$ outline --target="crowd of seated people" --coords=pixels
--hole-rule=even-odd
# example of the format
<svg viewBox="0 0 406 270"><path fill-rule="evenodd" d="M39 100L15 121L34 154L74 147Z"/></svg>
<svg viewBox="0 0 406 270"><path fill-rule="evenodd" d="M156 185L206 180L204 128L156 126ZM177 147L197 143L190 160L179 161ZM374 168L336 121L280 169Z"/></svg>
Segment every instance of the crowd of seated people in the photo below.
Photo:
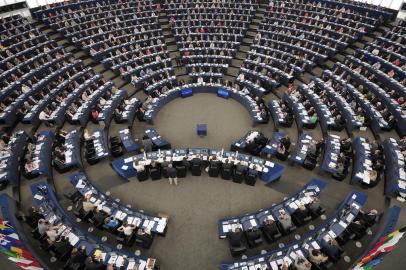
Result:
<svg viewBox="0 0 406 270"><path fill-rule="evenodd" d="M351 83L355 84L350 78L349 81L344 81L343 77L344 73L339 73L337 74L325 71L320 78L325 82L326 86L334 88L335 93L339 94L347 103L354 114L356 121L360 123L361 126L371 126L371 121L376 121L378 125L379 129L391 129L385 119L389 119L390 113L386 107L382 107L382 102L376 102L376 106L371 103L372 99L375 96L370 92L365 91L363 86L354 87ZM369 102L369 97L371 100Z"/></svg>
<svg viewBox="0 0 406 270"><path fill-rule="evenodd" d="M157 5L149 0L128 0L113 4L106 2L91 2L87 4L65 5L62 9L54 10L48 13L40 12L43 16L37 15L52 27L56 29L78 46L85 50L98 61L122 76L125 80L145 89L163 77L168 80L168 75L172 70L170 57L163 39L163 34L158 22L158 17L156 13Z"/></svg>
<svg viewBox="0 0 406 270"><path fill-rule="evenodd" d="M90 106L91 111L89 113L91 117L92 121L96 122L99 112L110 98L118 91L117 87L116 87L100 77L101 78L82 85L77 88L79 93L75 93L73 101L69 105L66 111L66 119L69 123L74 124L78 123L79 119L78 114L80 114L82 110L86 110ZM69 99L69 96L65 97Z"/></svg>
<svg viewBox="0 0 406 270"><path fill-rule="evenodd" d="M286 127L291 127L292 124L294 119L292 109L282 100L277 99L279 100L273 100L270 102L268 107L271 112L271 114L275 117L274 121L278 123L280 125Z"/></svg>
<svg viewBox="0 0 406 270"><path fill-rule="evenodd" d="M181 52L181 61L186 67L187 72L193 74L194 77L218 77L219 72L224 74L237 50L240 42L241 42L255 11L257 4L250 0L240 0L229 3L211 1L198 3L192 1L165 1L164 5L166 14L169 18L170 26L174 35L178 46Z"/></svg>
<svg viewBox="0 0 406 270"><path fill-rule="evenodd" d="M42 162L40 154L43 146L47 136L43 135L35 134L33 138L28 140L29 141L26 150L23 161L24 167L22 171L23 176L28 179L32 179L39 175L39 171L38 170Z"/></svg>
<svg viewBox="0 0 406 270"><path fill-rule="evenodd" d="M340 131L345 127L345 120L339 108L338 109L337 101L332 98L328 96L327 91L317 86L314 81L311 81L307 86L314 91L314 92L317 96L317 98L320 102L320 107L324 107L325 117L330 117L330 120L333 120L332 123L331 127L333 130Z"/></svg>
<svg viewBox="0 0 406 270"><path fill-rule="evenodd" d="M270 216L264 219L260 229L253 225L250 229L242 231L241 225L237 225L235 229L227 233L227 236L230 247L230 251L233 256L238 256L247 250L247 247L252 248L258 247L263 243L263 239L270 244L275 242L283 236L285 236L293 232L299 227L304 225L311 220L317 218L326 211L321 206L319 198L312 196L308 197L310 202L306 205L299 202L296 210L290 214L283 209L278 210L275 219Z"/></svg>
<svg viewBox="0 0 406 270"><path fill-rule="evenodd" d="M354 93L364 98L364 100L356 102L357 98L353 96L354 100L351 104L360 121L366 121L365 117L371 117L371 115L364 113L365 107L363 109L361 102L366 103L369 108L371 105L374 112L373 116L378 120L375 121L383 122L381 129L384 130L390 130L396 126L396 120L390 109L387 104L383 103L380 96L373 92L366 86L356 81L353 74L360 74L362 71L362 67L358 65L354 65L353 63L345 62L344 65L340 65L336 65L333 71L336 74L340 77L345 79L346 83L352 85L354 91L357 91ZM393 99L391 105L394 107L399 107L399 105L395 104ZM349 69L344 68L347 64Z"/></svg>
<svg viewBox="0 0 406 270"><path fill-rule="evenodd" d="M301 120L304 128L314 128L317 124L319 120L316 110L311 102L308 97L303 94L299 91L297 87L290 85L290 86L286 92L287 95L293 100L293 104L290 105L297 107L297 110L301 112ZM293 106L291 109L294 110Z"/></svg>
<svg viewBox="0 0 406 270"><path fill-rule="evenodd" d="M350 138L348 138L340 140L340 152L337 158L336 164L335 171L332 177L340 181L342 181L347 175L349 171L349 167L350 167L353 154L352 147L352 142Z"/></svg>
<svg viewBox="0 0 406 270"><path fill-rule="evenodd" d="M93 224L97 228L101 230L105 230L115 235L116 235L118 241L128 246L135 244L144 248L149 248L152 243L154 235L147 229L139 228L135 225L126 223L121 221L107 211L105 211L102 204L97 204L91 201L89 196L85 196L79 199L78 206L74 214L83 220L84 220Z"/></svg>
<svg viewBox="0 0 406 270"><path fill-rule="evenodd" d="M2 64L1 85L2 89L1 94L2 99L0 103L0 117L2 122L12 124L15 120L10 120L26 115L36 104L45 99L58 90L58 86L75 74L81 69L81 63L65 52L54 42L49 40L44 37L44 40L29 39L19 43L4 47L2 51Z"/></svg>

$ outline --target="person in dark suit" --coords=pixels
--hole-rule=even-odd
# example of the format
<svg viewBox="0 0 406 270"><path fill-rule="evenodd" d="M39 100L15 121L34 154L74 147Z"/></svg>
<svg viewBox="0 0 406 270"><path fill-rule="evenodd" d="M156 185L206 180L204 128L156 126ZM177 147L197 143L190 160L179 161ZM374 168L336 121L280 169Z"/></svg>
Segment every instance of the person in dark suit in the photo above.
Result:
<svg viewBox="0 0 406 270"><path fill-rule="evenodd" d="M75 269L76 265L78 265L82 266L84 263L87 257L86 252L86 247L84 246L79 247L81 248L74 248L72 249L70 257L64 266L64 269L67 270Z"/></svg>
<svg viewBox="0 0 406 270"><path fill-rule="evenodd" d="M27 215L26 218L27 223L32 227L35 228L38 223L38 222L40 219L44 219L44 216L40 213L37 210L33 205L29 210Z"/></svg>
<svg viewBox="0 0 406 270"><path fill-rule="evenodd" d="M63 236L61 238L56 241L55 241L54 245L54 249L56 253L60 256L62 256L66 254L71 252L72 248L72 247L69 242L69 240L67 237Z"/></svg>
<svg viewBox="0 0 406 270"><path fill-rule="evenodd" d="M90 256L86 259L85 264L86 270L105 270L107 269L106 265L105 265L99 260L98 259L91 256Z"/></svg>
<svg viewBox="0 0 406 270"><path fill-rule="evenodd" d="M262 229L265 235L269 238L272 238L268 240L270 240L275 238L275 236L280 234L279 230L275 221L271 219L268 219L264 221L264 224Z"/></svg>
<svg viewBox="0 0 406 270"><path fill-rule="evenodd" d="M230 245L234 247L237 247L241 245L243 237L243 233L241 229L242 228L236 228L234 232L229 232L227 236L229 240Z"/></svg>
<svg viewBox="0 0 406 270"><path fill-rule="evenodd" d="M364 236L366 232L366 228L367 229L359 220L355 220L348 225L347 229L350 233L354 233L358 239Z"/></svg>
<svg viewBox="0 0 406 270"><path fill-rule="evenodd" d="M253 226L250 230L246 231L246 235L248 242L250 245L251 246L255 246L260 243L262 242L261 236L261 234L257 227Z"/></svg>
<svg viewBox="0 0 406 270"><path fill-rule="evenodd" d="M302 204L300 204L298 208L292 213L292 217L294 217L297 222L301 225L305 223L305 219L309 216L309 210Z"/></svg>
<svg viewBox="0 0 406 270"><path fill-rule="evenodd" d="M338 244L336 240L333 239L328 235L324 237L323 238L321 242L322 251L330 258L335 261L339 260L340 257L342 253L342 251Z"/></svg>

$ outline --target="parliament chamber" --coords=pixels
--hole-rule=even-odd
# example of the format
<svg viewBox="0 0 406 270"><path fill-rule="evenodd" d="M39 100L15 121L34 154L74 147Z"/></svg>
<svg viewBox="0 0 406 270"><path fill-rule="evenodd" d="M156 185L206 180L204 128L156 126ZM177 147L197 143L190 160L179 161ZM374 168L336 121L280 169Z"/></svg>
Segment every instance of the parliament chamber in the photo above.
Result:
<svg viewBox="0 0 406 270"><path fill-rule="evenodd" d="M2 269L59 270L321 270L404 269L406 244L402 237L406 229L405 201L406 193L406 2L400 0L6 0L0 2L0 265Z"/></svg>

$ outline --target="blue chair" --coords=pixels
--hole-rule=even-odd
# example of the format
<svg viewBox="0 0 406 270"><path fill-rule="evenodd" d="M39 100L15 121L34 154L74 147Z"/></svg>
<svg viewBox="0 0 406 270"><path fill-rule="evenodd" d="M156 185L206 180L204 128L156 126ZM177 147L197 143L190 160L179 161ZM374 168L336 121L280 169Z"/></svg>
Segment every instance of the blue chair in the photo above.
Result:
<svg viewBox="0 0 406 270"><path fill-rule="evenodd" d="M197 124L197 135L203 137L203 136L207 136L207 124Z"/></svg>

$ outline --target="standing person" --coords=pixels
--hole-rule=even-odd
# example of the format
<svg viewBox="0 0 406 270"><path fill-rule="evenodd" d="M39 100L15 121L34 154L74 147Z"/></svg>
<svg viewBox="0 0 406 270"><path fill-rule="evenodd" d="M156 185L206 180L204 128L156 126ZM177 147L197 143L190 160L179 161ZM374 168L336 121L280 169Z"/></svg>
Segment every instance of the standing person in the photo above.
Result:
<svg viewBox="0 0 406 270"><path fill-rule="evenodd" d="M176 168L173 167L172 163L169 163L168 166L167 171L169 180L169 184L171 185L173 184L178 185L177 171Z"/></svg>

